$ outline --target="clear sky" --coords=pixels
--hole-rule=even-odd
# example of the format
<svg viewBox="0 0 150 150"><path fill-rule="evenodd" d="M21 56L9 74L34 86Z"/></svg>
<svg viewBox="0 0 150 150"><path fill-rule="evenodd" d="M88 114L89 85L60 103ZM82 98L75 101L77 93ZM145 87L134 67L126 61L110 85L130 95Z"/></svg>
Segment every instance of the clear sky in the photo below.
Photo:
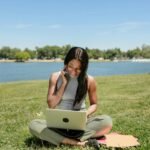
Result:
<svg viewBox="0 0 150 150"><path fill-rule="evenodd" d="M55 45L62 46L68 44L70 44L74 46L78 46L92 48L98 48L102 50L116 47L122 50L126 50L135 48L140 47L144 44L150 44L150 0L0 0L0 48L4 46L9 46L12 48L17 47L22 49L29 48L34 49L36 46L41 47L47 45Z"/></svg>

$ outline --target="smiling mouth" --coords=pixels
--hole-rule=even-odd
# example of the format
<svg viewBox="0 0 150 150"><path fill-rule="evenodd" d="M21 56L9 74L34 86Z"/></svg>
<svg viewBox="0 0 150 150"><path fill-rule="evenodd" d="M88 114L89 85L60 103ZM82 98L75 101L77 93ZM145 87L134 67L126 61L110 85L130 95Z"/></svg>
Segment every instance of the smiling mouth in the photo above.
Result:
<svg viewBox="0 0 150 150"><path fill-rule="evenodd" d="M79 76L75 75L77 76L73 75L68 75L72 78L77 78Z"/></svg>

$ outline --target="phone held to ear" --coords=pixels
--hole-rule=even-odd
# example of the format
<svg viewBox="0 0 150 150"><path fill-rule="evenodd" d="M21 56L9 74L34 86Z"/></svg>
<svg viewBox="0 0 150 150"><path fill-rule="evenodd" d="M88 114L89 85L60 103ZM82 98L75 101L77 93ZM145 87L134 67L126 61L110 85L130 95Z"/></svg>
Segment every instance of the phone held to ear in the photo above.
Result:
<svg viewBox="0 0 150 150"><path fill-rule="evenodd" d="M70 77L68 72L64 71L65 72L64 75L65 76L68 81Z"/></svg>

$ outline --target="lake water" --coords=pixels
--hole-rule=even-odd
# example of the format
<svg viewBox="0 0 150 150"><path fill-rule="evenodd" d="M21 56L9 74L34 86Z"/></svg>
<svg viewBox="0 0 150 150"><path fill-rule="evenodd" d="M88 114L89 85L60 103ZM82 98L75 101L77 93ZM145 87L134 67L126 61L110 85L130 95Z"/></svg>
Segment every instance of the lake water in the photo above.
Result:
<svg viewBox="0 0 150 150"><path fill-rule="evenodd" d="M63 63L61 62L51 62L45 63L47 62L40 62L36 63L30 62L32 63L0 63L0 82L6 82L24 80L48 80L51 73L62 69L63 67ZM101 76L116 75L131 74L135 74L150 73L150 62L131 62L128 61L124 62L90 62L89 64L88 73L94 76Z"/></svg>

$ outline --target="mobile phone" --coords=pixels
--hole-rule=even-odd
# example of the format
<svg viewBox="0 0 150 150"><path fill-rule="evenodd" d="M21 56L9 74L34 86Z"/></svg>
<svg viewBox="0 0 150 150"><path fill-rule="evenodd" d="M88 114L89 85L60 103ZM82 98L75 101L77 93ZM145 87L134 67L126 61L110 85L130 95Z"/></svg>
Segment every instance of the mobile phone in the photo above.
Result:
<svg viewBox="0 0 150 150"><path fill-rule="evenodd" d="M64 76L66 77L67 81L70 77L68 72L64 71L65 72Z"/></svg>

